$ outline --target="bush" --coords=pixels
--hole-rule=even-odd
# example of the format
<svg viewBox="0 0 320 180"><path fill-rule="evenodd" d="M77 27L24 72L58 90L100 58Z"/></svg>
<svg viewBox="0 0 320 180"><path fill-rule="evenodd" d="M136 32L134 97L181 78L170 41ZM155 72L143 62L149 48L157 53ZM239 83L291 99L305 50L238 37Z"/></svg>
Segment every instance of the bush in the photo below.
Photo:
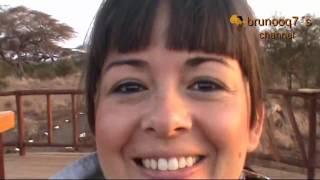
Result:
<svg viewBox="0 0 320 180"><path fill-rule="evenodd" d="M24 64L23 66L24 72L24 76L33 77L34 77L36 69L37 66L35 65L28 64Z"/></svg>
<svg viewBox="0 0 320 180"><path fill-rule="evenodd" d="M27 77L35 78L43 80L48 79L52 79L56 77L62 77L76 72L79 71L81 64L82 66L82 61L77 60L73 59L65 59L63 60L59 60L55 62L43 62L36 64L23 64L24 76ZM5 77L8 76L16 75L15 67L5 62L1 61L0 62L0 79ZM5 87L4 82L1 83L2 87Z"/></svg>
<svg viewBox="0 0 320 180"><path fill-rule="evenodd" d="M54 71L50 71L49 69L49 71L45 69L38 69L35 73L35 77L41 80L52 79L56 77L56 75Z"/></svg>
<svg viewBox="0 0 320 180"><path fill-rule="evenodd" d="M32 76L35 78L41 79L42 80L55 78L56 76L56 72L55 74L54 68L52 63L48 63L44 62L45 63L41 63L37 65L33 65L34 67L33 66L33 71L34 71Z"/></svg>
<svg viewBox="0 0 320 180"><path fill-rule="evenodd" d="M8 83L5 81L0 79L0 90L2 90L8 87Z"/></svg>
<svg viewBox="0 0 320 180"><path fill-rule="evenodd" d="M80 57L76 58L72 59L72 60L78 69L84 68L83 67L85 64L86 58L84 57Z"/></svg>
<svg viewBox="0 0 320 180"><path fill-rule="evenodd" d="M56 62L55 67L55 74L60 77L68 75L76 72L77 68L74 61L71 59L67 59L65 60L60 60Z"/></svg>
<svg viewBox="0 0 320 180"><path fill-rule="evenodd" d="M14 67L5 62L0 61L0 78L5 78L3 77L9 76L15 73L14 71Z"/></svg>

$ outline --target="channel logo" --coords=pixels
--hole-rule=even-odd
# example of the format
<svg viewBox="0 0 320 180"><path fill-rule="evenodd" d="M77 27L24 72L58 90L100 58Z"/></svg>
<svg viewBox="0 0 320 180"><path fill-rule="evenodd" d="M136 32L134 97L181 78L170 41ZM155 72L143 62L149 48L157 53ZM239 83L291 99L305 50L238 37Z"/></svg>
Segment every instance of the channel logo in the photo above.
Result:
<svg viewBox="0 0 320 180"><path fill-rule="evenodd" d="M244 23L242 16L232 15L230 18L230 23L238 26L241 27L245 24Z"/></svg>

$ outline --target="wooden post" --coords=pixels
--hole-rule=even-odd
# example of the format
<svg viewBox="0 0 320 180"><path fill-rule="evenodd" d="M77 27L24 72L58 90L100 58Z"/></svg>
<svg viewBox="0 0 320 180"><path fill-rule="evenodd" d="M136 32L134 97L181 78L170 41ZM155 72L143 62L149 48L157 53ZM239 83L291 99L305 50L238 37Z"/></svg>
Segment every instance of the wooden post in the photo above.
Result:
<svg viewBox="0 0 320 180"><path fill-rule="evenodd" d="M75 150L78 151L79 137L78 139L79 133L79 125L77 113L76 103L75 98L75 94L71 94L72 111L72 115L73 127L73 134L74 140Z"/></svg>
<svg viewBox="0 0 320 180"><path fill-rule="evenodd" d="M17 94L16 97L17 114L18 120L18 142L20 151L19 152L20 156L24 156L25 155L24 138L24 118L23 114L22 99L21 95Z"/></svg>
<svg viewBox="0 0 320 180"><path fill-rule="evenodd" d="M53 127L52 120L52 112L51 101L50 94L47 94L47 109L48 125L47 127L48 131L48 143L49 145L52 144L52 125Z"/></svg>
<svg viewBox="0 0 320 180"><path fill-rule="evenodd" d="M305 145L301 134L297 123L293 112L291 103L291 99L290 97L285 95L284 98L285 113L281 113L279 114L289 120L292 127L293 128L295 137L298 143L298 144L305 166L307 166L308 158L307 159L307 154L305 149Z"/></svg>
<svg viewBox="0 0 320 180"><path fill-rule="evenodd" d="M317 110L316 103L316 98L315 96L311 96L310 98L309 125L309 141L308 146L309 144L308 151L308 161L309 159L308 165L308 169L307 178L310 179L314 179L315 175L315 171L316 147L316 108Z"/></svg>

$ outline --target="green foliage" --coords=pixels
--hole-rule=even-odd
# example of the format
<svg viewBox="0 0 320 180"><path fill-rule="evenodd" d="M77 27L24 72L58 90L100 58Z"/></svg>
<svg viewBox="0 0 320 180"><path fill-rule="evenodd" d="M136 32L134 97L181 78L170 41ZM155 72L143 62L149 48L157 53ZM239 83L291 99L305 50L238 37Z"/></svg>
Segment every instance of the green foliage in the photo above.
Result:
<svg viewBox="0 0 320 180"><path fill-rule="evenodd" d="M48 79L52 79L56 77L63 77L80 71L82 65L82 61L77 61L73 59L65 59L63 60L59 60L55 62L43 62L32 64L23 64L24 74L25 77L29 77L43 80ZM13 66L5 62L0 61L0 79L5 78L3 77L15 75L15 70Z"/></svg>
<svg viewBox="0 0 320 180"><path fill-rule="evenodd" d="M55 77L56 77L56 76L53 65L50 63L40 63L42 64L35 65L33 68L33 72L32 76L33 78L37 78L42 80L51 79Z"/></svg>
<svg viewBox="0 0 320 180"><path fill-rule="evenodd" d="M8 76L12 76L10 75L14 74L14 68L10 65L7 63L0 60L0 79L3 78L7 77Z"/></svg>
<svg viewBox="0 0 320 180"><path fill-rule="evenodd" d="M63 77L67 75L72 74L79 71L79 67L76 64L74 60L70 59L67 59L63 60L59 60L55 62L45 62L33 65L26 65L24 66L25 70L25 75L26 75L33 78L37 78L43 80L48 79L52 79L56 77Z"/></svg>
<svg viewBox="0 0 320 180"><path fill-rule="evenodd" d="M8 83L5 81L1 79L0 80L0 90L2 90L8 87Z"/></svg>
<svg viewBox="0 0 320 180"><path fill-rule="evenodd" d="M62 77L81 71L82 62L73 60L74 59L67 59L63 60L59 60L55 62L45 62L33 64L23 64L24 74L25 77L29 77L43 80L48 79L52 79L56 77ZM12 76L15 75L15 70L13 66L4 62L0 61L0 80L8 76ZM2 83L3 85L4 87L4 83Z"/></svg>
<svg viewBox="0 0 320 180"><path fill-rule="evenodd" d="M37 69L37 65L25 64L23 65L25 76L29 77L33 77L33 76L35 72L36 67Z"/></svg>
<svg viewBox="0 0 320 180"><path fill-rule="evenodd" d="M72 73L76 72L77 68L77 67L74 60L70 59L65 59L67 60L60 60L56 62L55 61L54 69L56 76L61 77L65 76L69 74L73 74Z"/></svg>
<svg viewBox="0 0 320 180"><path fill-rule="evenodd" d="M293 39L271 39L265 40L265 48L267 55L267 63L271 66L270 71L271 69L270 75L274 81L281 85L281 80L285 79L287 82L287 88L308 88L317 87L317 83L319 80L319 73L320 65L319 61L320 53L320 18L312 16L307 15L305 16L312 19L312 26L306 26L302 21L298 21L297 26L295 26L291 29L280 27L282 28L270 28L265 31L270 32L281 32L292 31L296 33L296 37L292 40Z"/></svg>

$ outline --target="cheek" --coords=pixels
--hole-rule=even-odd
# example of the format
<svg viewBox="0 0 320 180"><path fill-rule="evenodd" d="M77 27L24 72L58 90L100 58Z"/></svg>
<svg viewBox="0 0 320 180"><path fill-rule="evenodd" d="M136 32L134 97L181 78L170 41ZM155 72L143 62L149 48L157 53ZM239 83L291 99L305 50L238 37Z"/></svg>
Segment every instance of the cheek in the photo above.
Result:
<svg viewBox="0 0 320 180"><path fill-rule="evenodd" d="M238 147L238 149L242 146L244 147L247 142L248 138L248 129L247 125L249 118L247 109L247 105L243 103L244 101L239 100L235 97L228 100L213 103L210 105L199 107L198 108L200 123L205 131L207 136L217 149L228 151L231 151L235 149L234 147Z"/></svg>
<svg viewBox="0 0 320 180"><path fill-rule="evenodd" d="M214 164L215 164L215 168L214 174L218 177L228 178L233 177L237 177L242 170L245 159L247 149L248 139L248 127L247 129L248 115L247 106L239 101L235 97L228 100L219 102L215 102L209 105L203 106L198 107L198 119L200 125L201 123L201 128L204 132L211 146L214 150L216 158Z"/></svg>
<svg viewBox="0 0 320 180"><path fill-rule="evenodd" d="M129 141L130 137L137 126L137 118L135 118L136 110L129 107L127 108L122 106L118 106L106 101L105 102L101 101L96 111L96 136L97 146L104 148L109 151L120 151L123 146Z"/></svg>

